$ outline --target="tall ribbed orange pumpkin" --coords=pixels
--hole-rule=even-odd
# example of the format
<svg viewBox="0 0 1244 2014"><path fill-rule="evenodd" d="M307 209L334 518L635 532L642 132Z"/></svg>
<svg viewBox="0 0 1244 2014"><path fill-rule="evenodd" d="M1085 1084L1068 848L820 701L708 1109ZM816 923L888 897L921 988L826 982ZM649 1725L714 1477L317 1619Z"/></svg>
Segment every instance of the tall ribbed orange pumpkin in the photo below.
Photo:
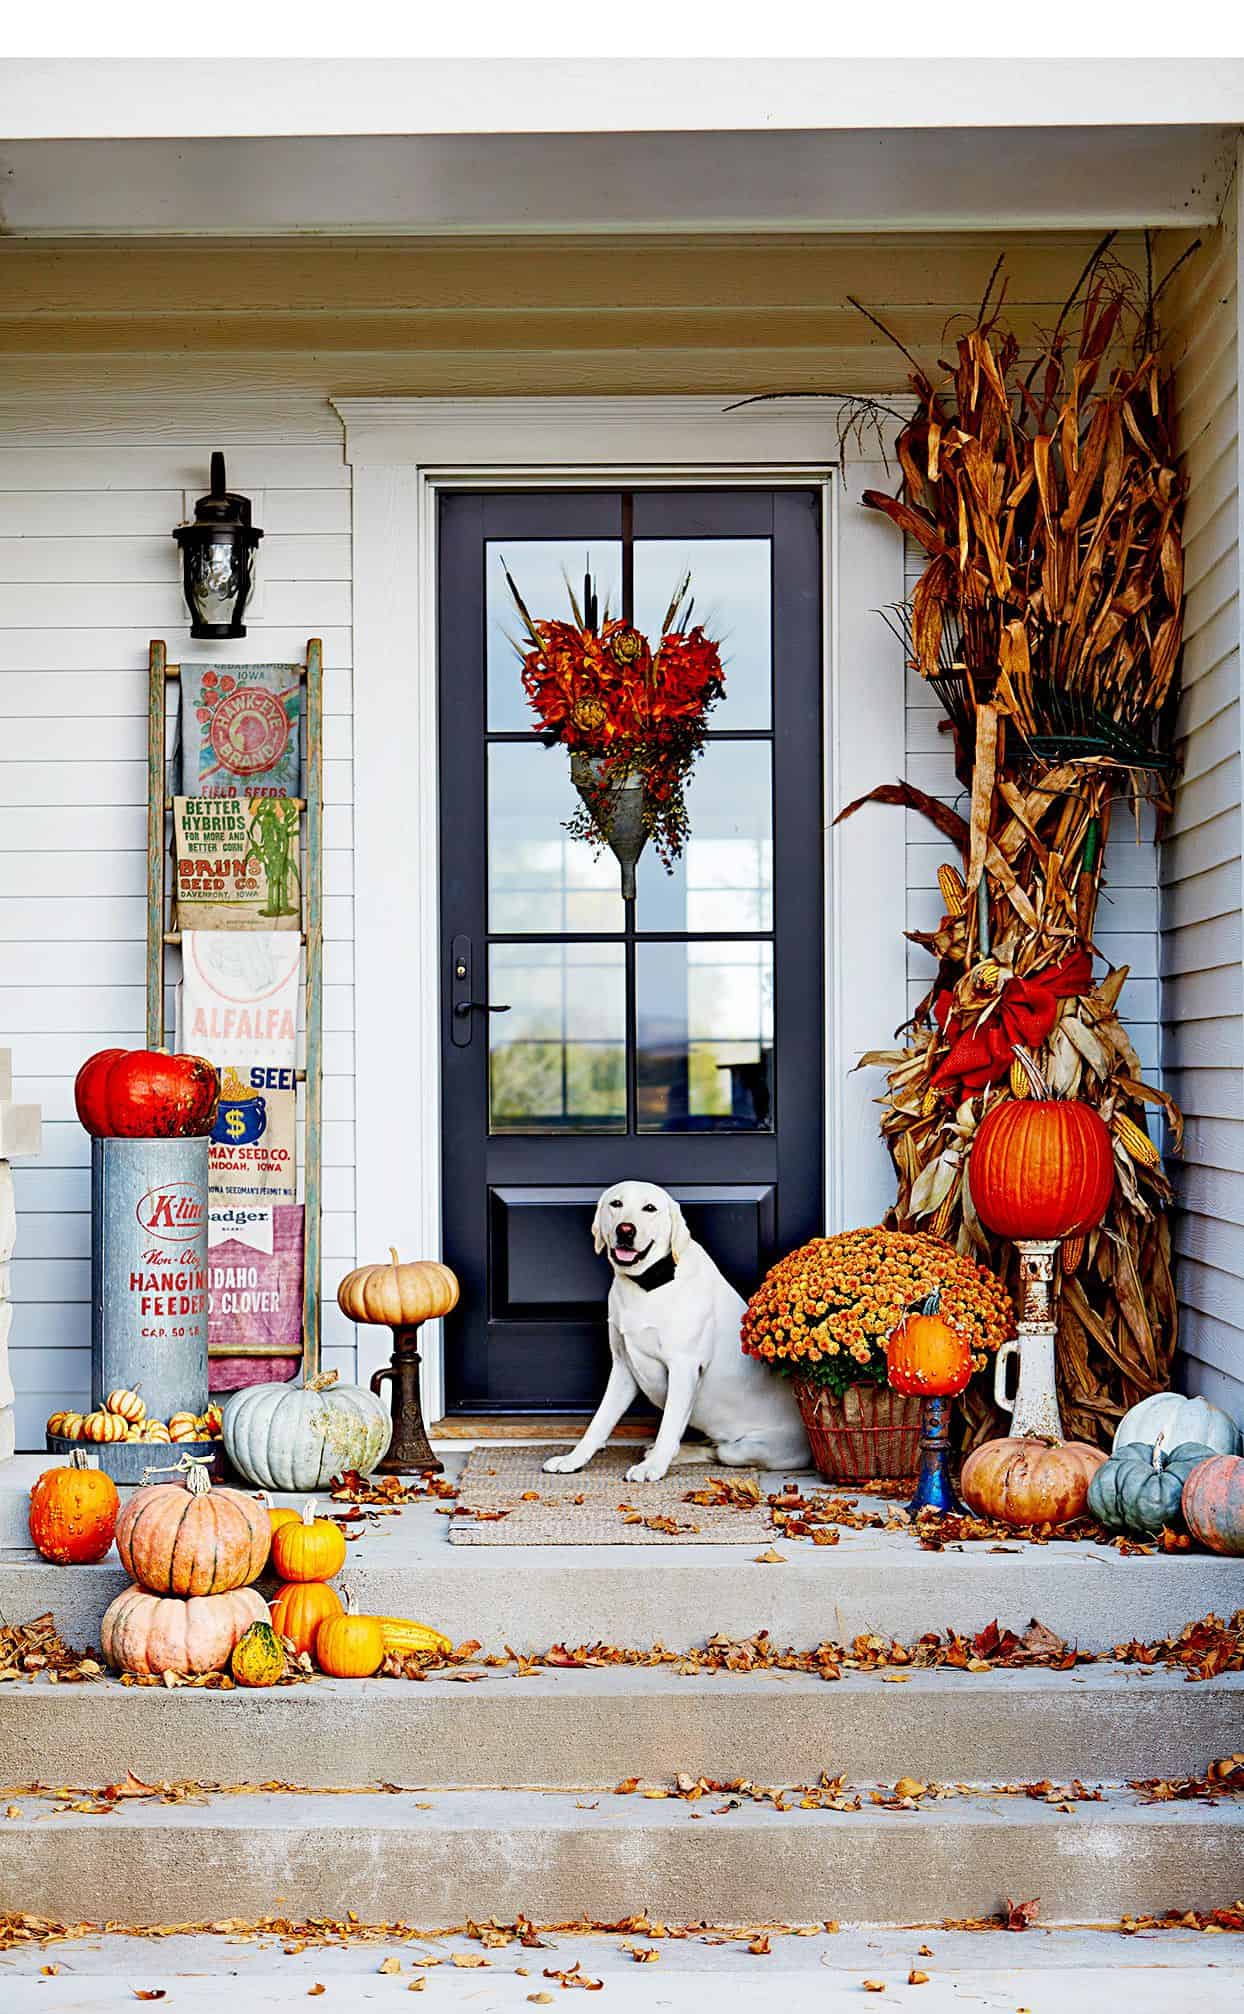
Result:
<svg viewBox="0 0 1244 2014"><path fill-rule="evenodd" d="M1003 1100L989 1111L975 1134L968 1159L968 1179L973 1203L983 1224L997 1235L1014 1240L1060 1240L1091 1229L1101 1221L1113 1194L1115 1176L1111 1136L1099 1113L1085 1102L1040 1096ZM1041 1082L1033 1069L1033 1085Z"/></svg>

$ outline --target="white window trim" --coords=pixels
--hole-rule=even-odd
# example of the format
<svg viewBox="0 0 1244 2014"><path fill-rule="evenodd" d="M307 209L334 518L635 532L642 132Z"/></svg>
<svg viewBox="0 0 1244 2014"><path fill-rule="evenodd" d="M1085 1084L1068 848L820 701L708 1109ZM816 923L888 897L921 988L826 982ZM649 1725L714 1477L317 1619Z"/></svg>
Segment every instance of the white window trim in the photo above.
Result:
<svg viewBox="0 0 1244 2014"><path fill-rule="evenodd" d="M831 1228L876 1221L893 1196L893 1177L878 1135L875 1078L851 1070L863 1049L883 1045L906 1015L906 817L870 806L836 831L831 821L851 798L902 773L905 757L905 677L902 656L876 612L903 593L903 544L883 518L858 503L864 487L892 487L893 465L850 455L844 477L840 422L850 417L850 401L801 399L729 407L714 397L526 399L336 398L353 475L356 1241L360 1260L376 1260L394 1242L407 1257L435 1257L441 1250L440 1087L441 966L437 770L437 500L446 487L818 483L825 496L826 1225ZM428 1420L441 1418L445 1397L439 1332L428 1325L423 1352L423 1399ZM389 1358L387 1331L359 1328L359 1380Z"/></svg>

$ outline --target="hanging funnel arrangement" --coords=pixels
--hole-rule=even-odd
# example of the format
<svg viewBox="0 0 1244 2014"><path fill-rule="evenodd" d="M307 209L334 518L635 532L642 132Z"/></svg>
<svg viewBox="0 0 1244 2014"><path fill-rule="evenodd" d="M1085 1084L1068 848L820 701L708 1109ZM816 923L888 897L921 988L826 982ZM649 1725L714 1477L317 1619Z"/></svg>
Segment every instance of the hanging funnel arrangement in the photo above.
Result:
<svg viewBox="0 0 1244 2014"><path fill-rule="evenodd" d="M570 776L595 832L602 835L621 868L621 894L628 903L636 898L636 867L649 835L649 809L644 779L636 769L628 769L619 776L611 759L578 752L571 755Z"/></svg>

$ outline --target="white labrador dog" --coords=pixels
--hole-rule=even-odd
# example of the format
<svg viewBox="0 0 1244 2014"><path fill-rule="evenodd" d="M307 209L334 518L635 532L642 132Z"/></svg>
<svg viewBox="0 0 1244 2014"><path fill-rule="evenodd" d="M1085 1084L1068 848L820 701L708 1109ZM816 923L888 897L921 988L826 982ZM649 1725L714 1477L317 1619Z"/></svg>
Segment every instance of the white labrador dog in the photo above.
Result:
<svg viewBox="0 0 1244 2014"><path fill-rule="evenodd" d="M626 1471L628 1482L658 1481L666 1475L689 1424L716 1443L716 1459L723 1464L792 1471L809 1466L809 1445L790 1386L740 1349L740 1324L745 1305L688 1229L678 1202L656 1185L634 1181L611 1185L600 1198L593 1223L595 1249L608 1252L614 1276L607 1306L612 1367L600 1405L576 1447L545 1462L545 1472L566 1473L582 1469L604 1445L639 1390L663 1412L658 1432L644 1459Z"/></svg>

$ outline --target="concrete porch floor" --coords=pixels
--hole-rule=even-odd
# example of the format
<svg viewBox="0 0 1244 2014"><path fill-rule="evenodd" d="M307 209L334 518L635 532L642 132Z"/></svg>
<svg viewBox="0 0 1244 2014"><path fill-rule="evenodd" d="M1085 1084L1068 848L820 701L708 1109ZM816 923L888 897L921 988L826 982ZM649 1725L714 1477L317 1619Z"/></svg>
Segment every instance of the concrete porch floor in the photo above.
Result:
<svg viewBox="0 0 1244 2014"><path fill-rule="evenodd" d="M842 1529L834 1547L774 1536L781 1563L763 1562L751 1546L662 1544L652 1546L452 1547L445 1503L423 1498L351 1536L344 1575L361 1610L412 1615L437 1625L457 1642L477 1638L486 1650L543 1650L558 1642L690 1648L718 1631L737 1638L765 1628L779 1645L806 1648L828 1638L844 1643L869 1630L911 1642L932 1628L975 1632L994 1620L1020 1630L1034 1617L1086 1650L1105 1651L1123 1640L1162 1638L1208 1612L1228 1616L1244 1603L1244 1570L1240 1562L1199 1552L1173 1556L1123 1556L1111 1546L1060 1541L1034 1545L1017 1535L1003 1547L977 1543L926 1552L909 1533ZM69 1642L92 1639L105 1608L127 1580L114 1551L98 1566L65 1569L42 1562L29 1546L27 1493L49 1457L25 1454L0 1465L0 1614L22 1620L51 1609ZM893 1507L858 1491L842 1491L866 1509ZM446 1473L456 1476L465 1457L456 1449L445 1451ZM687 1470L689 1489L709 1472L699 1467ZM797 1479L806 1491L825 1486L809 1475ZM777 1490L787 1477L762 1477L766 1490Z"/></svg>

